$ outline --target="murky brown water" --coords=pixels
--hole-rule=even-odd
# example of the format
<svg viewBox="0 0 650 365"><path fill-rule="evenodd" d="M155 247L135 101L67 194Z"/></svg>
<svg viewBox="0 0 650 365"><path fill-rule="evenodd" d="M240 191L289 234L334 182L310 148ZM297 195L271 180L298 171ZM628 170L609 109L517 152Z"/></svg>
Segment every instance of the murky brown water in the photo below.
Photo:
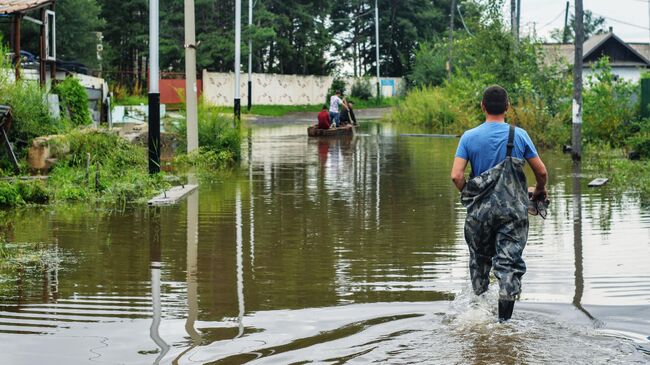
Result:
<svg viewBox="0 0 650 365"><path fill-rule="evenodd" d="M544 154L551 174L552 206L548 220L531 219L530 241L525 253L529 271L524 278L524 292L513 321L504 325L495 324L496 293L476 302L468 290L467 250L462 235L464 212L448 176L457 140L404 137L396 127L371 124L354 140L308 141L303 126L255 127L248 149L252 159L230 176L201 180L201 190L179 206L112 211L85 206L30 209L11 214L10 242L44 242L62 262L44 275L19 274L0 280L0 364L234 364L249 361L260 364L341 363L445 364L650 363L650 208L641 208L632 196L615 196L607 189L587 189L588 179L561 154Z"/></svg>

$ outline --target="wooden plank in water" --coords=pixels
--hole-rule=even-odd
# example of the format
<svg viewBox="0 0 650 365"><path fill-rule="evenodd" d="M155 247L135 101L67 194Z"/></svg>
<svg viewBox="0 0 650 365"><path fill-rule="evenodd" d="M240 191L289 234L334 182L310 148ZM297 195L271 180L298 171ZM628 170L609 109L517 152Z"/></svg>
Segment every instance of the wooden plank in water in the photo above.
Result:
<svg viewBox="0 0 650 365"><path fill-rule="evenodd" d="M608 181L608 179L606 178L598 178L593 180L587 185L590 187L599 187L605 185Z"/></svg>
<svg viewBox="0 0 650 365"><path fill-rule="evenodd" d="M417 137L436 138L456 138L460 137L456 135L444 134L402 134L399 136L404 137Z"/></svg>
<svg viewBox="0 0 650 365"><path fill-rule="evenodd" d="M191 185L187 185L175 186L159 195L149 200L148 205L156 206L167 205L172 205L177 203L194 190L198 188L198 185Z"/></svg>

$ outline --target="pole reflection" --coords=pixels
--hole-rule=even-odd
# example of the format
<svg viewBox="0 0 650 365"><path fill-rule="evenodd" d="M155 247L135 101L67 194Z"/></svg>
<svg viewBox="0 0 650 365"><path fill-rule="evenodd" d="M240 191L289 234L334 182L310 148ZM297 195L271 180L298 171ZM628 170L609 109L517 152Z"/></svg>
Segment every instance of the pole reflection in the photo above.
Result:
<svg viewBox="0 0 650 365"><path fill-rule="evenodd" d="M160 352L153 364L159 364L171 347L160 337L159 330L162 316L161 297L161 236L160 207L150 208L149 232L150 252L151 288L153 316L152 323L150 327L150 337L160 349Z"/></svg>
<svg viewBox="0 0 650 365"><path fill-rule="evenodd" d="M239 312L238 317L238 325L239 329L238 334L235 338L241 337L244 333L243 317L245 312L243 273L243 251L242 219L242 212L241 191L238 185L236 192L236 200L235 204L236 214L236 250L237 294Z"/></svg>
<svg viewBox="0 0 650 365"><path fill-rule="evenodd" d="M199 223L198 219L199 205L199 192L195 191L188 196L187 201L187 267L186 272L187 299L188 311L185 326L186 333L190 336L192 345L177 356L173 363L174 365L178 364L185 354L201 344L201 335L195 328L195 324L198 319L198 285L197 281L198 263L198 241ZM195 185L196 181L191 175L187 182Z"/></svg>
<svg viewBox="0 0 650 365"><path fill-rule="evenodd" d="M574 255L575 271L574 275L575 281L575 290L574 297L572 302L575 307L586 315L590 319L595 321L595 318L583 307L581 302L584 291L583 254L582 229L582 206L581 183L581 162L576 160L573 164L572 189L573 211L573 226L574 248Z"/></svg>

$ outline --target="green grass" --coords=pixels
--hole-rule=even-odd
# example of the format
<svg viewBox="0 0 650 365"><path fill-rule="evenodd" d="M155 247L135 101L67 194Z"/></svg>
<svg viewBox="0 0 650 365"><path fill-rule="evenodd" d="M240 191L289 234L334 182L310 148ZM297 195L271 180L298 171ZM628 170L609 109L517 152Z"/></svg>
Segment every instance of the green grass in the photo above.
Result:
<svg viewBox="0 0 650 365"><path fill-rule="evenodd" d="M129 95L119 98L114 99L112 102L113 105L142 105L140 104L148 105L148 97L144 95Z"/></svg>
<svg viewBox="0 0 650 365"><path fill-rule="evenodd" d="M0 207L14 207L23 205L68 202L97 202L122 205L146 200L169 186L165 181L162 174L149 175L146 148L132 144L118 136L104 131L82 130L74 130L57 141L57 146L64 150L63 146L67 146L68 151L60 156L57 163L50 172L48 181L0 181ZM87 171L86 162L88 154L90 158L90 164Z"/></svg>
<svg viewBox="0 0 650 365"><path fill-rule="evenodd" d="M584 162L587 171L599 176L609 177L611 186L618 192L634 192L638 195L642 204L646 205L650 204L650 160L632 161L627 158L625 152L621 149L614 149L606 145L596 145L592 144L586 146Z"/></svg>
<svg viewBox="0 0 650 365"><path fill-rule="evenodd" d="M244 105L241 113L262 116L283 116L290 113L301 112L319 112L324 104L302 105L253 105L250 113ZM374 108L392 107L397 105L399 99L395 98L382 98L380 104L377 103L376 99L364 100L354 98L350 98L354 103L355 110ZM230 113L233 109L229 107L218 107L221 113Z"/></svg>
<svg viewBox="0 0 650 365"><path fill-rule="evenodd" d="M246 115L273 116L277 117L284 116L290 113L303 112L319 112L324 104L302 105L253 105L251 111L248 111L245 100L242 106L242 114ZM399 98L382 98L380 103L378 104L376 99L364 100L355 98L351 98L354 103L355 110L371 108L379 108L392 107L398 104ZM148 100L146 96L141 96L133 95L113 100L113 105L133 105L148 104ZM227 114L231 114L234 108L230 106L217 106L213 107L218 113ZM182 109L183 105L167 105L173 109L177 108Z"/></svg>

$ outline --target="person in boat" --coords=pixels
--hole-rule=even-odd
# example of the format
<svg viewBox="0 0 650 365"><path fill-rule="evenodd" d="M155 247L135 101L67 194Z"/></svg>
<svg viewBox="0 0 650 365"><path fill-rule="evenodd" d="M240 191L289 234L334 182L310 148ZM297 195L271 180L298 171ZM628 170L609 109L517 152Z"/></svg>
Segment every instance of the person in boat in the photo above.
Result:
<svg viewBox="0 0 650 365"><path fill-rule="evenodd" d="M329 109L330 119L330 124L334 125L338 128L340 124L340 109L344 102L341 98L342 94L341 90L336 90L335 95L330 96L330 105Z"/></svg>
<svg viewBox="0 0 650 365"><path fill-rule="evenodd" d="M356 117L354 113L353 107L354 103L350 100L346 101L344 98L344 102L340 117L341 123L341 125L346 125L348 124L357 125L357 122Z"/></svg>
<svg viewBox="0 0 650 365"><path fill-rule="evenodd" d="M522 255L528 236L528 206L529 198L526 179L523 169L526 160L533 170L537 183L532 195L533 200L546 200L547 170L527 132L505 123L505 114L509 107L508 95L505 89L497 85L486 88L481 105L486 117L485 123L464 133L459 142L451 173L451 179L461 193L461 202L467 209L464 233L470 256L469 264L471 281L475 295L480 295L488 290L491 268L499 282L498 316L501 322L511 318L515 301L521 293L521 278L527 270ZM468 161L471 165L470 181L465 180L465 171Z"/></svg>
<svg viewBox="0 0 650 365"><path fill-rule="evenodd" d="M323 105L321 112L319 112L318 117L317 115L318 121L317 128L320 129L329 129L331 125L330 124L330 114L328 111L328 107L327 105Z"/></svg>

